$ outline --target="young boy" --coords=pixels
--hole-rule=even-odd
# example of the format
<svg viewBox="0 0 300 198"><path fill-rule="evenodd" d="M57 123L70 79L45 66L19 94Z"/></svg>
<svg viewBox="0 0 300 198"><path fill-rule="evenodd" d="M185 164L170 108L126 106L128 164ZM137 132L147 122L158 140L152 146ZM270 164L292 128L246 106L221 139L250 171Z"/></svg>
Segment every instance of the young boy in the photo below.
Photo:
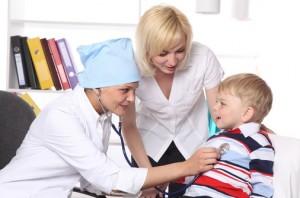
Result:
<svg viewBox="0 0 300 198"><path fill-rule="evenodd" d="M214 168L200 175L192 185L186 190L185 197L208 197L219 198L236 197L243 198L250 197L272 197L273 193L272 180L273 172L274 150L271 142L266 133L260 130L261 123L272 107L272 92L270 88L263 79L254 74L246 73L229 76L219 86L217 100L213 110L214 114L212 115L215 119L217 127L223 130L222 131L208 139L206 146L215 147L220 148L223 153L219 161L215 164Z"/></svg>

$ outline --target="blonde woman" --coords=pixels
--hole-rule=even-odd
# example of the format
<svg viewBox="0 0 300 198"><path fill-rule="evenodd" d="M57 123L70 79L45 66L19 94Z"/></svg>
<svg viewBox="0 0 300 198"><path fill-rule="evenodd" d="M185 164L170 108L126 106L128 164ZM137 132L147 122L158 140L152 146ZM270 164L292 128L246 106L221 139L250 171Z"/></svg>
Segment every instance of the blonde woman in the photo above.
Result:
<svg viewBox="0 0 300 198"><path fill-rule="evenodd" d="M207 102L210 109L215 101L217 90L217 86L220 82L223 76L223 70L214 53L206 46L198 42L192 42L192 28L187 18L181 11L174 7L165 5L159 5L151 8L141 17L136 30L136 59L142 76L139 87L135 92L139 100L136 108L134 103L129 106L128 110L122 118L124 135L133 158L135 166L142 167L158 166L186 160L191 156L193 152L207 140L208 136L208 116ZM169 186L169 191L174 192L182 188L175 183ZM148 196L155 197L155 192L149 192Z"/></svg>

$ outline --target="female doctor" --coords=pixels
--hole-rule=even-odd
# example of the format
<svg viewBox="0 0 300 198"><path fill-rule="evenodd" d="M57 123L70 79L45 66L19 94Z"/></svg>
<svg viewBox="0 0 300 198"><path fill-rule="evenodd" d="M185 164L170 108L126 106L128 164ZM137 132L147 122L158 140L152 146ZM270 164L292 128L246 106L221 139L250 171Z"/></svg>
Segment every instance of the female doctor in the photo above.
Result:
<svg viewBox="0 0 300 198"><path fill-rule="evenodd" d="M193 175L211 169L219 155L215 148L202 148L186 161L164 166L151 168L120 168L110 159L106 156L111 128L111 119L112 113L122 116L130 104L134 102L136 89L140 78L133 54L131 41L127 37L79 47L78 51L85 69L78 74L79 84L74 90L63 94L44 108L34 121L16 155L7 166L0 171L0 196L7 198L66 198L71 196L72 188L80 181L81 188L100 194L110 194L116 191L135 195L139 193L141 189L152 187L184 176Z"/></svg>

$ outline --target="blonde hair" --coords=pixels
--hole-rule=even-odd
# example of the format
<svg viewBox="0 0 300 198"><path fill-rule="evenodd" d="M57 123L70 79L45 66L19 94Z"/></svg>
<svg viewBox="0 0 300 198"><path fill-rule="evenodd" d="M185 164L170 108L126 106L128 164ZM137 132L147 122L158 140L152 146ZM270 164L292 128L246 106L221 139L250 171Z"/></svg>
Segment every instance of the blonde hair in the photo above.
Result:
<svg viewBox="0 0 300 198"><path fill-rule="evenodd" d="M272 92L270 88L264 80L258 76L254 74L248 73L243 73L234 75L228 77L219 84L218 88L218 92L224 92L240 98L244 106L251 107L254 109L254 115L250 121L261 123L267 115L271 109L273 100Z"/></svg>
<svg viewBox="0 0 300 198"><path fill-rule="evenodd" d="M136 55L138 66L142 75L145 76L153 76L155 73L155 66L154 68L151 61L151 57L159 55L163 51L171 48L177 45L184 35L186 42L185 46L186 54L185 58L181 61L177 67L177 69L184 69L187 67L187 63L189 56L192 40L192 28L186 16L180 11L176 8L172 6L162 5L158 5L151 8L147 11L144 14L140 19L139 23L136 30Z"/></svg>

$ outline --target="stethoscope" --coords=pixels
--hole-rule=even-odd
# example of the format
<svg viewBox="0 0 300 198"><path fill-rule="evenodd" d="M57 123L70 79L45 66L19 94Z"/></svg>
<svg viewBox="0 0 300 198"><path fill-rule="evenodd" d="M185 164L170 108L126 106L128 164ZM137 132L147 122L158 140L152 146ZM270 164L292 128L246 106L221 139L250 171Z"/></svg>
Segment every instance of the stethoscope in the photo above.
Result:
<svg viewBox="0 0 300 198"><path fill-rule="evenodd" d="M122 129L121 131L122 125L122 121L120 117L119 119L119 123L118 130L114 123L109 119L110 121L111 126L118 136L119 136L121 144L123 155L126 161L130 167L133 167L133 165L129 159L127 154L126 152L124 140L122 134ZM183 192L189 187L193 184L200 175L201 174L198 174L194 176L194 177L191 181L182 188L177 191L173 192L167 192L157 187L155 187L156 190L165 195L172 196L172 195L176 195ZM229 151L230 147L231 146L227 143L223 143L223 144L219 146L218 150L221 155L225 154ZM99 100L102 110L105 114L108 119L108 115L104 108L100 99L99 97Z"/></svg>
<svg viewBox="0 0 300 198"><path fill-rule="evenodd" d="M121 127L122 122L120 118L119 122L119 126L117 130L116 126L112 123L111 122L111 126L115 132L119 135L121 143L123 155L129 165L129 166L133 167L133 165L129 159L126 152L124 140L122 136ZM157 187L155 187L156 190L163 194L170 196L176 195L183 192L189 187L193 184L200 175L201 174L198 174L194 176L194 177L190 182L183 187L177 191L173 192L168 192L161 189ZM222 155L226 154L229 150L230 149L230 145L228 143L224 143L220 145L218 149L220 154Z"/></svg>
<svg viewBox="0 0 300 198"><path fill-rule="evenodd" d="M123 154L129 166L133 167L133 165L129 159L126 152L125 145L121 130L121 118L119 121L119 126L117 130L117 127L112 123L111 122L111 126L116 133L117 133L120 138L122 149ZM189 186L193 184L195 180L199 177L199 173L198 175L195 175L193 179L186 185L182 188L177 191L173 192L168 192L161 189L157 187L154 188L161 193L162 193L169 196L171 195L175 195L185 191Z"/></svg>
<svg viewBox="0 0 300 198"><path fill-rule="evenodd" d="M104 113L109 121L111 125L111 126L115 132L116 132L120 139L121 143L122 150L124 157L129 165L132 167L133 167L133 166L127 155L125 148L125 145L123 137L122 138L121 128L122 122L120 117L119 120L119 125L117 130L117 128L113 122L112 122L107 113L106 110L105 110L100 98L99 95L97 95L101 108Z"/></svg>

